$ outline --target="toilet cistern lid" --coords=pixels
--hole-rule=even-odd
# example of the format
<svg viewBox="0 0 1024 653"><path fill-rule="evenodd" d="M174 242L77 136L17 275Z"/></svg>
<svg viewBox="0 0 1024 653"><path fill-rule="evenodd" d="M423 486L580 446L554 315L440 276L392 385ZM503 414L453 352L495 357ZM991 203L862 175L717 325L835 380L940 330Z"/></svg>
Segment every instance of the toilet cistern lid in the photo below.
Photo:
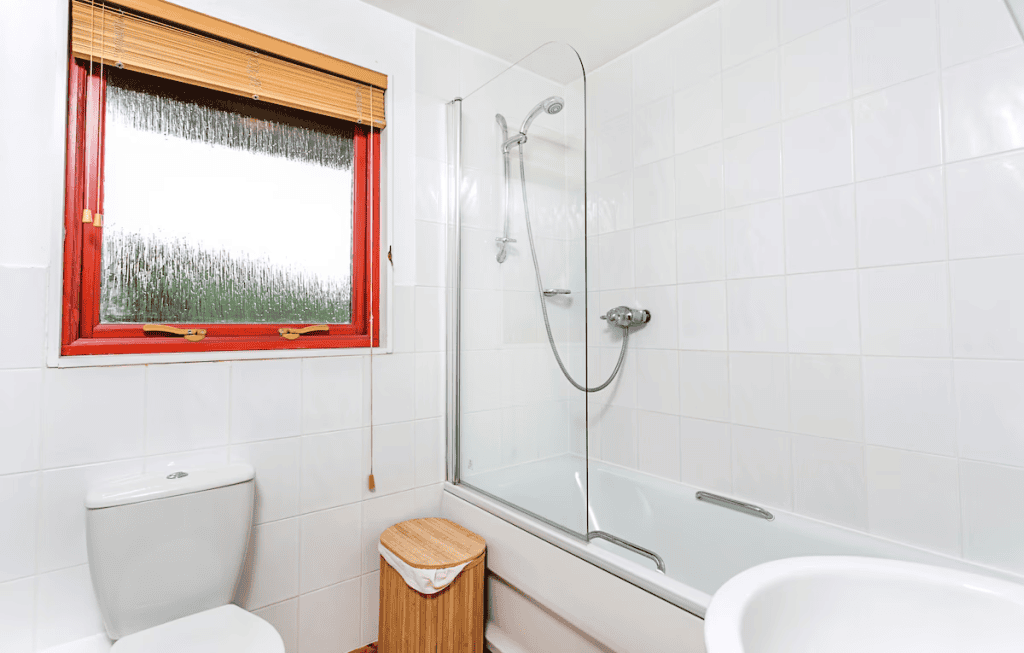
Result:
<svg viewBox="0 0 1024 653"><path fill-rule="evenodd" d="M132 634L117 641L110 653L285 653L283 641L277 631L267 622L233 604L229 604L182 618Z"/></svg>
<svg viewBox="0 0 1024 653"><path fill-rule="evenodd" d="M187 469L182 471L166 471L150 473L109 481L90 488L86 495L85 503L86 509L101 509L188 494L236 484L252 480L255 474L253 467L246 463L235 463L217 467Z"/></svg>

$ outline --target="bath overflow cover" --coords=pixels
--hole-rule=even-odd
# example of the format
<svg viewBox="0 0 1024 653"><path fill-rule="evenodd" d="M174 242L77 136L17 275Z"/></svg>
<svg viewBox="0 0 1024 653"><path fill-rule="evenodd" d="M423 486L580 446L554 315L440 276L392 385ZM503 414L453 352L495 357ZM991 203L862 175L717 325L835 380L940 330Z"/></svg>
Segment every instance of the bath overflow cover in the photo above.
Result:
<svg viewBox="0 0 1024 653"><path fill-rule="evenodd" d="M183 471L180 471L169 474L166 478L172 480L183 478L188 476L188 473Z"/></svg>

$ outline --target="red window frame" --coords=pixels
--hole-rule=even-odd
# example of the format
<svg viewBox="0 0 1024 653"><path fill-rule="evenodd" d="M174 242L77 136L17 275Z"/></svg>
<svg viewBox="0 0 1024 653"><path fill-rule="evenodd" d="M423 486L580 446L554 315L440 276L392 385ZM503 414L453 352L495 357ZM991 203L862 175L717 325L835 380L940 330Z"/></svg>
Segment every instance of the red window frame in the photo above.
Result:
<svg viewBox="0 0 1024 653"><path fill-rule="evenodd" d="M85 208L101 214L104 207L95 205L104 195L96 192L103 180L106 78L102 68L70 57L65 204L61 354L65 356L119 354L370 347L370 314L375 325L372 346L379 346L380 184L380 130L355 124L352 310L351 324L330 324L328 333L309 333L291 341L282 337L278 329L310 326L304 323L276 324L170 324L179 328L207 329L204 339L191 343L184 338L143 331L143 324L100 324L99 307L102 226L82 222ZM367 194L375 199L370 207Z"/></svg>

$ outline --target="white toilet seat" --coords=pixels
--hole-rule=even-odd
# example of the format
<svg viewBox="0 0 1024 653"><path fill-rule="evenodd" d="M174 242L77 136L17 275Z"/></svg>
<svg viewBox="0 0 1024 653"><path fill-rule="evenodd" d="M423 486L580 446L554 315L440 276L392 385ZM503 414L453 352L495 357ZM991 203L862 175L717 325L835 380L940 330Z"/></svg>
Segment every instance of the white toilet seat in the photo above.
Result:
<svg viewBox="0 0 1024 653"><path fill-rule="evenodd" d="M111 653L284 653L285 649L281 637L269 623L233 604L229 604L172 621L127 636L117 641L111 649Z"/></svg>

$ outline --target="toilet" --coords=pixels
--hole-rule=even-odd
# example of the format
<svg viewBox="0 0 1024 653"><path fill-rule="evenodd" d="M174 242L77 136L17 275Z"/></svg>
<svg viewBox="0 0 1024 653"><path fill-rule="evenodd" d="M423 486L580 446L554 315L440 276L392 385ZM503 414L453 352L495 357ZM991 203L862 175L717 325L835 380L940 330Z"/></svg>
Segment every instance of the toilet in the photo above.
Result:
<svg viewBox="0 0 1024 653"><path fill-rule="evenodd" d="M252 528L255 492L253 467L243 463L221 467L136 476L91 487L86 496L88 556L92 581L107 634L115 641L111 653L284 653L284 643L272 625L231 603L240 578Z"/></svg>

